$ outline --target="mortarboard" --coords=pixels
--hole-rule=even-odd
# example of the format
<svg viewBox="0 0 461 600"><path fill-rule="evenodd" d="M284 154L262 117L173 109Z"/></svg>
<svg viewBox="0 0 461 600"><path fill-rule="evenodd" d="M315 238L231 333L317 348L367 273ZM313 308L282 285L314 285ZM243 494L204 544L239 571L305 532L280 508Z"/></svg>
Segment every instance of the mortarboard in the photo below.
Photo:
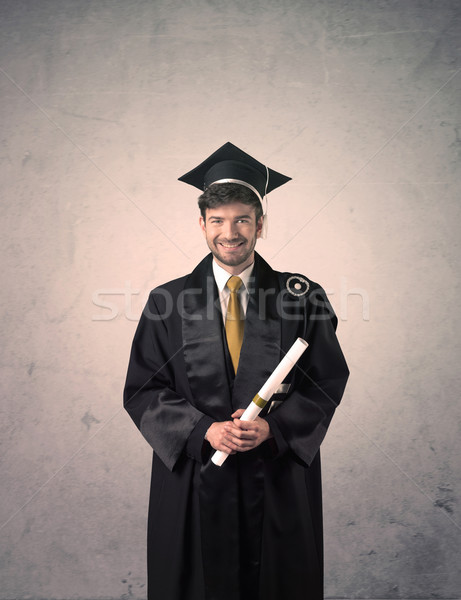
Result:
<svg viewBox="0 0 461 600"><path fill-rule="evenodd" d="M257 194L261 202L266 194L292 179L267 167L231 143L227 142L195 168L178 179L201 190L206 190L211 184L228 183L236 183L247 187Z"/></svg>

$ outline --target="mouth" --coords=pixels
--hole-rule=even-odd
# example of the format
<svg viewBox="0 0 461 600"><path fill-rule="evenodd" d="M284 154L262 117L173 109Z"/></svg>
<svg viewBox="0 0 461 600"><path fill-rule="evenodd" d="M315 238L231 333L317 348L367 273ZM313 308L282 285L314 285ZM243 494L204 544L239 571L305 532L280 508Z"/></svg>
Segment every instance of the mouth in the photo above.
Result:
<svg viewBox="0 0 461 600"><path fill-rule="evenodd" d="M222 247L227 250L234 250L238 248L243 245L244 242L242 241L238 241L240 242L230 243L218 242L218 244Z"/></svg>

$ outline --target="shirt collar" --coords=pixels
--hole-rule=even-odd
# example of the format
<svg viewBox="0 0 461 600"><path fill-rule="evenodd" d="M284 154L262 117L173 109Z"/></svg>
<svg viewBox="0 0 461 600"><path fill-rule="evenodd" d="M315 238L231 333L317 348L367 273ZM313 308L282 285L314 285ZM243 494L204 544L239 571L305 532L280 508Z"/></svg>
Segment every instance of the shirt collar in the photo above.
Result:
<svg viewBox="0 0 461 600"><path fill-rule="evenodd" d="M227 282L232 275L223 268L213 259L212 264L214 277L218 288L221 293L226 286ZM242 281L247 291L250 278L254 267L254 262L246 268L243 272L238 275Z"/></svg>

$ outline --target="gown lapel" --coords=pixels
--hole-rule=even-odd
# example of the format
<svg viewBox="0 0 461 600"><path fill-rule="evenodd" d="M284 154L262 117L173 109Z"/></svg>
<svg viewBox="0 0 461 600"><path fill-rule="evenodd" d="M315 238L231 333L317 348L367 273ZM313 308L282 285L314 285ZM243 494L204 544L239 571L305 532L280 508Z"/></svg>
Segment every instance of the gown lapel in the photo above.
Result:
<svg viewBox="0 0 461 600"><path fill-rule="evenodd" d="M210 254L203 260L189 276L184 289L182 330L184 347L184 357L186 365L187 375L196 406L203 412L217 420L225 420L229 418L231 410L230 389L223 334L222 317L217 289L212 270L212 255Z"/></svg>
<svg viewBox="0 0 461 600"><path fill-rule="evenodd" d="M279 285L277 275L260 256L255 253L255 265L249 288L249 299L246 316L243 342L236 376L234 382L232 397L232 406L234 410L247 407L249 403L262 386L273 371L281 359L281 320L277 313L277 298L279 294Z"/></svg>

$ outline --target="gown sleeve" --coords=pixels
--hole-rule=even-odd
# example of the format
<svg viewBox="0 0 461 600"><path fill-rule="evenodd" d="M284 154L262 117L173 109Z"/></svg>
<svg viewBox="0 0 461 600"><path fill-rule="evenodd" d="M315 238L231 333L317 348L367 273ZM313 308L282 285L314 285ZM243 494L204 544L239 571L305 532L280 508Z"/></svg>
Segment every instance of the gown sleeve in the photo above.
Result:
<svg viewBox="0 0 461 600"><path fill-rule="evenodd" d="M303 355L297 365L291 392L280 406L265 417L269 424L276 443L279 455L291 451L299 462L305 466L309 466L315 457L324 438L334 412L342 397L349 374L348 368L336 336L337 319L323 289L319 287L308 297L304 307L303 337L309 344L309 348Z"/></svg>
<svg viewBox="0 0 461 600"><path fill-rule="evenodd" d="M151 294L139 322L133 341L124 391L124 406L144 437L168 469L172 470L183 453L201 462L203 458L203 437L213 420L193 406L187 398L176 391L174 366L182 350L181 339L175 340L168 326L168 319L164 319L165 307L158 308L164 298L154 290Z"/></svg>

